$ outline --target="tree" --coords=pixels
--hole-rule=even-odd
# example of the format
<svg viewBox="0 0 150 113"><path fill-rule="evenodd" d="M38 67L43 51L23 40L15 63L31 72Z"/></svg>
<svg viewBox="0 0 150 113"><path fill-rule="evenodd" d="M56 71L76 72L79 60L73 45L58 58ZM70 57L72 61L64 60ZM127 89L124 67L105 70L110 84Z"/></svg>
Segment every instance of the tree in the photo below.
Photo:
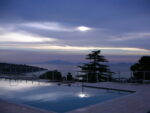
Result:
<svg viewBox="0 0 150 113"><path fill-rule="evenodd" d="M73 79L72 75L69 71L67 75L67 80L70 81L74 80Z"/></svg>
<svg viewBox="0 0 150 113"><path fill-rule="evenodd" d="M52 71L49 71L41 75L40 78L52 80L60 80L61 82L62 78L61 72L60 72L56 70Z"/></svg>
<svg viewBox="0 0 150 113"><path fill-rule="evenodd" d="M86 55L86 59L90 61L89 63L86 63L77 67L81 68L81 71L80 72L84 73L83 76L85 80L86 78L88 82L95 82L104 80L109 79L110 79L110 76L112 72L109 71L111 70L109 70L107 65L103 64L106 62L108 62L105 58L104 56L100 55L101 51L99 50L95 51L92 51L90 54Z"/></svg>
<svg viewBox="0 0 150 113"><path fill-rule="evenodd" d="M133 73L134 78L133 76L133 78L139 80L144 80L142 79L149 80L150 80L150 56L145 56L141 57L141 59L137 62L139 63L136 63L130 67L130 69Z"/></svg>

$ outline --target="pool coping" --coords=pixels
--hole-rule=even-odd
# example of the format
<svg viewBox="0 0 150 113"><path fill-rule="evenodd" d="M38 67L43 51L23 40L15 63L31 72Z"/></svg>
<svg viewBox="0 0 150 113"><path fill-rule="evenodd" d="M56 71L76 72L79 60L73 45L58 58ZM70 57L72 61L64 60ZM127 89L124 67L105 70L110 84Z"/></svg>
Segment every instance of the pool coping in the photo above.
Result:
<svg viewBox="0 0 150 113"><path fill-rule="evenodd" d="M131 90L127 90L114 88L102 87L93 86L83 85L85 87L91 88L104 89L108 90L119 91L126 92L135 93L136 91Z"/></svg>

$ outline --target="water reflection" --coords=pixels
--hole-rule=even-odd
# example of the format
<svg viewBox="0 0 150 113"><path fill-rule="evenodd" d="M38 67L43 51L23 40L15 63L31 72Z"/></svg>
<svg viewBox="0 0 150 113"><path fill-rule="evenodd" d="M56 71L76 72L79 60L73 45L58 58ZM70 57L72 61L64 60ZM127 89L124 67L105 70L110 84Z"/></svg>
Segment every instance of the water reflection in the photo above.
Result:
<svg viewBox="0 0 150 113"><path fill-rule="evenodd" d="M81 98L83 98L90 97L90 95L85 93L80 93L77 95Z"/></svg>
<svg viewBox="0 0 150 113"><path fill-rule="evenodd" d="M52 83L48 83L36 81L32 81L20 80L1 80L0 83L0 87L7 90L18 90L19 91L32 88L42 86L47 86L54 85Z"/></svg>
<svg viewBox="0 0 150 113"><path fill-rule="evenodd" d="M61 113L78 108L87 106L88 105L94 104L110 99L125 95L126 94L121 94L117 92L108 93L106 90L102 90L91 88L85 88L84 86L84 91L81 92L81 87L79 87L71 85L70 87L66 86L64 86L64 84L59 85L52 83L50 83L40 82L40 85L38 81L27 81L21 80L23 81L7 80L0 80L0 98L2 98L6 100L11 101L18 103L30 105L36 107L45 109L50 110Z"/></svg>
<svg viewBox="0 0 150 113"><path fill-rule="evenodd" d="M1 90L0 94L0 98L4 96L4 94L6 99L11 99L23 101L40 101L38 102L47 101L53 101L60 100L65 98L69 98L73 96L75 97L77 92L79 91L79 88L75 87L75 88L64 86L59 86L54 83L49 83L41 82L39 85L39 82L35 81L34 82L30 81L26 82L27 81L23 81L9 80L1 80L0 83L0 90Z"/></svg>

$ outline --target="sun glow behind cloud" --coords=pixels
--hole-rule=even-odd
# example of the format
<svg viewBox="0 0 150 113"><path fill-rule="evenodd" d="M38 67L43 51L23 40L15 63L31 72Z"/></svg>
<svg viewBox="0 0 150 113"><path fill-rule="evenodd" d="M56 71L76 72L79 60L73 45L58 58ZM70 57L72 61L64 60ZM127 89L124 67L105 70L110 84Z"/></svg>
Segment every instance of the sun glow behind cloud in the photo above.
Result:
<svg viewBox="0 0 150 113"><path fill-rule="evenodd" d="M93 29L85 26L80 26L76 28L78 29L76 30L82 31L80 32L85 32L90 30Z"/></svg>

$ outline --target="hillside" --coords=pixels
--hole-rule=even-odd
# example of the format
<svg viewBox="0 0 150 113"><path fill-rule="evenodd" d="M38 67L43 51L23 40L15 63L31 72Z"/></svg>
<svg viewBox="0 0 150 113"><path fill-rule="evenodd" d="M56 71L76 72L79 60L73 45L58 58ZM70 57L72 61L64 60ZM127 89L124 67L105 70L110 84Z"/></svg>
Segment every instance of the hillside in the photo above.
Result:
<svg viewBox="0 0 150 113"><path fill-rule="evenodd" d="M30 66L25 64L18 64L4 63L0 63L0 74L16 74L27 73L40 71L44 70L48 70L46 69L34 66Z"/></svg>

